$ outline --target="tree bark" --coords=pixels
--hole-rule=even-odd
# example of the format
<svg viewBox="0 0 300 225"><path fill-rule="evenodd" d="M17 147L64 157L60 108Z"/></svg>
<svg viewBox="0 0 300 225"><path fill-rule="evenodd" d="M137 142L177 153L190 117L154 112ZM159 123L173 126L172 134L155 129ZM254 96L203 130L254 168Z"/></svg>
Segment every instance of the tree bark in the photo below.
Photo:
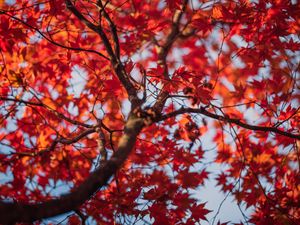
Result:
<svg viewBox="0 0 300 225"><path fill-rule="evenodd" d="M138 118L133 115L131 115L127 121L124 133L119 142L117 150L110 159L93 172L85 181L70 193L62 196L57 199L55 199L41 203L31 204L16 202L17 203L0 202L0 224L13 224L17 222L27 222L31 223L38 220L55 216L74 210L75 210L93 195L100 188L106 185L108 181L115 173L125 161L133 148L135 144L137 136L143 127L144 123L142 118Z"/></svg>

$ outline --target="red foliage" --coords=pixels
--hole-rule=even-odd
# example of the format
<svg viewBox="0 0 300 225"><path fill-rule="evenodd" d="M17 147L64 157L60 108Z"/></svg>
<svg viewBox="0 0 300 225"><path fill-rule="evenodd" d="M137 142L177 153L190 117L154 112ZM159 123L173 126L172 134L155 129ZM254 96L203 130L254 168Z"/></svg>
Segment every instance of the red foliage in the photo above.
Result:
<svg viewBox="0 0 300 225"><path fill-rule="evenodd" d="M0 223L6 224L18 222L40 223L42 219L72 211L77 212L67 218L68 224L78 224L89 219L95 220L97 224L197 224L216 213L218 209L208 209L201 197L201 189L209 182L216 181L218 190L234 197L236 204L251 209L243 220L255 224L300 224L300 188L299 165L300 154L299 91L300 8L296 1L285 0L255 1L133 0L129 1L53 0L48 1L18 0L14 5L9 1L0 1L0 177L0 185ZM72 204L66 201L59 186L71 193ZM209 170L210 163L221 168L218 172ZM51 208L54 199L58 199L59 204ZM200 192L200 196L192 194L195 190ZM219 221L219 225L230 223ZM211 141L215 147L210 149Z"/></svg>

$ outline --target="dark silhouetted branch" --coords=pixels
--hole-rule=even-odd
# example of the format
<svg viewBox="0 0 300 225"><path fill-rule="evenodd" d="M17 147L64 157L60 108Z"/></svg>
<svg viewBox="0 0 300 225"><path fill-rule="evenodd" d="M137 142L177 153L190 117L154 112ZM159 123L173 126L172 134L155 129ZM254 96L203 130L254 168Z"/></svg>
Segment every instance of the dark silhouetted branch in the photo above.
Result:
<svg viewBox="0 0 300 225"><path fill-rule="evenodd" d="M291 138L300 140L300 135L286 132L275 127L271 127L261 126L251 125L243 122L239 119L231 118L230 117L225 115L225 116L215 114L208 111L203 107L199 108L182 108L171 113L158 117L153 121L156 122L162 121L175 116L187 113L198 113L217 120L226 122L231 123L250 130L266 132L271 132L279 134Z"/></svg>

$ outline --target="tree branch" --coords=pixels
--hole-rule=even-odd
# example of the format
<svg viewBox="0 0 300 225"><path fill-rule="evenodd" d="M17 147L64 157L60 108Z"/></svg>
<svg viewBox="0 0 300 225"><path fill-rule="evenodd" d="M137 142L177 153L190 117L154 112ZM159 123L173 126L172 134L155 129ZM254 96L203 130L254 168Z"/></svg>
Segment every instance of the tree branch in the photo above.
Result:
<svg viewBox="0 0 300 225"><path fill-rule="evenodd" d="M111 19L109 15L106 11L105 9L105 5L102 4L102 0L98 0L97 3L97 5L101 8L100 13L104 13L103 14L108 23L110 27L113 38L115 53L116 58L119 60L120 56L120 49L119 40L117 32L116 26L112 20ZM98 22L101 23L101 21ZM108 4L108 1L107 2Z"/></svg>
<svg viewBox="0 0 300 225"><path fill-rule="evenodd" d="M87 200L100 188L106 185L108 181L128 157L135 143L137 136L143 127L144 125L142 118L138 118L131 114L125 126L125 131L118 144L118 149L109 160L105 162L97 169L80 185L69 194L63 195L60 198L41 203L32 204L16 202L12 203L2 201L0 204L0 224L12 224L18 222L27 222L31 223L41 219L51 217L77 209Z"/></svg>
<svg viewBox="0 0 300 225"><path fill-rule="evenodd" d="M251 125L243 122L239 119L231 118L228 116L223 116L212 113L208 111L203 107L199 108L182 108L180 109L165 115L160 116L152 121L157 122L162 121L175 116L187 113L198 113L217 120L226 122L234 124L247 129L252 130L266 132L271 132L275 133L291 138L300 140L300 135L298 134L294 134L283 131L275 127L270 127Z"/></svg>
<svg viewBox="0 0 300 225"><path fill-rule="evenodd" d="M137 93L135 88L131 82L130 81L127 75L123 65L120 60L115 54L107 36L102 28L100 20L99 27L92 23L81 14L72 3L71 0L65 0L67 8L81 21L89 28L95 32L99 35L103 43L110 58L110 61L117 76L120 81L127 92L129 96L129 100L130 100L134 108L141 104L141 100L137 97ZM114 39L116 45L118 44L118 40L116 31L113 27L113 25L111 25L111 27ZM116 47L117 55L118 53L118 47Z"/></svg>
<svg viewBox="0 0 300 225"><path fill-rule="evenodd" d="M181 10L176 10L173 17L173 21L171 31L167 37L165 43L158 48L158 64L162 65L164 68L164 79L169 80L168 68L167 61L167 56L172 46L176 40L180 33L179 27L180 25L180 21L186 9L188 2L188 0L184 0ZM158 96L157 100L153 107L155 111L160 112L161 112L163 108L168 97L168 92L163 90L163 87Z"/></svg>
<svg viewBox="0 0 300 225"><path fill-rule="evenodd" d="M20 99L10 98L0 96L0 100L3 101L9 101L13 102L20 103L27 105L40 106L44 106L43 103L39 102L32 102Z"/></svg>
<svg viewBox="0 0 300 225"><path fill-rule="evenodd" d="M42 102L35 94L34 97L40 102L35 102L19 99L3 97L0 96L0 100L5 101L9 101L13 102L20 103L27 105L44 107L45 108L54 114L61 119L62 119L72 124L82 126L87 128L91 128L93 127L92 125L88 125L84 123L80 122L76 120L74 120L55 110L50 107Z"/></svg>
<svg viewBox="0 0 300 225"><path fill-rule="evenodd" d="M109 60L109 58L101 53L97 51L90 49L86 49L74 47L66 46L54 41L54 40L48 37L41 31L38 28L34 27L31 25L18 18L14 16L9 14L6 12L2 10L0 10L0 14L2 14L6 15L15 20L21 23L26 26L35 31L38 33L50 43L62 48L75 51L87 52L96 54L106 59L107 60Z"/></svg>
<svg viewBox="0 0 300 225"><path fill-rule="evenodd" d="M99 151L101 158L100 162L103 163L107 160L107 151L105 147L106 143L105 136L101 128L101 124L100 122L100 126L96 128L96 130L98 134L97 142Z"/></svg>

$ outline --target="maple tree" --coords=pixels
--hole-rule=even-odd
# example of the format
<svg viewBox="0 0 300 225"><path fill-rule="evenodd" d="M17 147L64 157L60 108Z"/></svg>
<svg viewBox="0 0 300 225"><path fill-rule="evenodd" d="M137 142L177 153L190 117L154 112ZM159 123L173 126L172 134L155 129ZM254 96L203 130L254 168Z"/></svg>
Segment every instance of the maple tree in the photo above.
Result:
<svg viewBox="0 0 300 225"><path fill-rule="evenodd" d="M207 215L212 211L193 191L205 186L205 181L215 180L220 191L231 194L238 205L253 209L240 224L300 224L300 187L299 166L300 127L299 122L300 8L298 1L282 0L233 1L159 0L19 0L15 1L0 1L0 73L0 170L1 174L0 191L0 224L25 223L39 223L43 219L69 212L75 212L66 218L67 224L84 224L88 218L99 224L196 224L207 219ZM215 154L210 163L219 164L223 169L219 171L209 171L206 160L208 151ZM68 193L57 196L52 192L61 184ZM206 149L205 139L210 136L214 145L213 149ZM215 222L227 225L226 221Z"/></svg>

